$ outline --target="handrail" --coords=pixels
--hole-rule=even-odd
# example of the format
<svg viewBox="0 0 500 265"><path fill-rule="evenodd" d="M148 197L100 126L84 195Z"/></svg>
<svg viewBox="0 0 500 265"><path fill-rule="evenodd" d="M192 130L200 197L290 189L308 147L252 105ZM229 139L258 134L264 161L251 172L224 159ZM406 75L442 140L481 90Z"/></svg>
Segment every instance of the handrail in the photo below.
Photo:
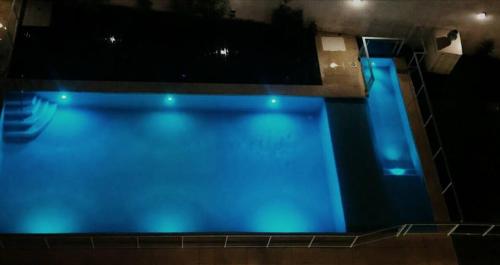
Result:
<svg viewBox="0 0 500 265"><path fill-rule="evenodd" d="M399 55L403 47L406 42L406 38L394 37L377 37L363 36L362 38L365 51L367 54L369 59L369 54L367 46L369 40L395 41L395 44L393 50L393 54L397 56Z"/></svg>
<svg viewBox="0 0 500 265"><path fill-rule="evenodd" d="M459 221L462 222L464 218L456 190L452 178L447 156L438 127L433 110L432 104L430 100L420 64L426 53L425 49L423 52L413 52L412 56L408 64L409 70L417 70L419 80L421 85L416 92L416 100L420 101L420 94L424 92L424 102L428 109L429 114L427 118L422 115L424 114L420 111L422 117L423 125L426 130L432 124L438 145L436 150L433 150L431 145L432 159L436 165L437 164L436 160L440 155L443 159L447 179L448 183L441 183L441 194L445 194L451 190L453 196L456 204L456 208L459 216ZM442 178L445 176L439 176Z"/></svg>
<svg viewBox="0 0 500 265"><path fill-rule="evenodd" d="M363 36L362 38L361 36L362 46L359 51L359 58L365 57L368 62L368 68L370 75L367 79L364 74L362 75L365 82L365 92L368 97L371 87L375 80L368 47L370 41L393 41L395 42L394 46L392 50L392 55L398 57L406 41L404 38L380 37L375 37Z"/></svg>
<svg viewBox="0 0 500 265"><path fill-rule="evenodd" d="M179 234L118 234L114 235L72 234L0 234L0 249L15 248L44 248L49 249L53 248L76 247L92 249L103 248L204 248L239 248L243 247L262 248L351 248L376 242L391 238L403 238L409 236L476 236L480 238L495 236L500 236L500 224L475 223L442 223L432 224L419 223L415 224L402 224L367 233L341 234L250 234L246 235L232 234L209 235ZM369 240L361 240L366 236ZM247 239L246 243L240 239Z"/></svg>

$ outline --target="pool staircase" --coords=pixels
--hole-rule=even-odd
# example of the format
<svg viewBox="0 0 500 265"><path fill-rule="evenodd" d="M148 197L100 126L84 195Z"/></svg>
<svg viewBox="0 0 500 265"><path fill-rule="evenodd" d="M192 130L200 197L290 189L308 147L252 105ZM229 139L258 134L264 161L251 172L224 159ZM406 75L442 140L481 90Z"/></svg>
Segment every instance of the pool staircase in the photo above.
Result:
<svg viewBox="0 0 500 265"><path fill-rule="evenodd" d="M3 111L3 140L7 142L27 142L36 138L46 127L52 119L57 109L57 105L43 98L38 96L34 93L9 93L5 95Z"/></svg>

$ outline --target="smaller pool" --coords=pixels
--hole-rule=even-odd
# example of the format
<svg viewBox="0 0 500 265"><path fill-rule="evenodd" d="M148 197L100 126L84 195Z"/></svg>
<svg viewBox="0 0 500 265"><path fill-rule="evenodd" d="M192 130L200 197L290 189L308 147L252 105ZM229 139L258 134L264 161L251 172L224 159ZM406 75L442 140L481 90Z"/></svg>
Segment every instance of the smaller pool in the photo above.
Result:
<svg viewBox="0 0 500 265"><path fill-rule="evenodd" d="M407 114L399 83L399 79L392 59L375 58L370 60L373 71L374 82L371 88L368 102L369 114L372 126L373 140L379 161L385 175L422 175L422 171L420 162ZM367 65L366 58L365 61L362 65Z"/></svg>

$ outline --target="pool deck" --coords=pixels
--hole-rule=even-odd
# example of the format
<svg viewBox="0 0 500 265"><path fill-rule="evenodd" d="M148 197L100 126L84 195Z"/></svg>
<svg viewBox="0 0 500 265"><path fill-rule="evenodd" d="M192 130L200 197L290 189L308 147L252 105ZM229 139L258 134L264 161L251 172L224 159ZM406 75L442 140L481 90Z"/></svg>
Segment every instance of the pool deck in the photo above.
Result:
<svg viewBox="0 0 500 265"><path fill-rule="evenodd" d="M274 264L303 265L370 265L392 264L405 265L458 265L451 238L440 236L428 236L422 237L410 236L384 240L353 248L197 248L175 249L74 249L62 248L29 250L25 249L0 249L0 264L83 264L90 265L94 264L125 265L129 264L142 265L168 264L189 265L211 264L266 265Z"/></svg>
<svg viewBox="0 0 500 265"><path fill-rule="evenodd" d="M356 41L356 38L352 36L332 33L321 32L316 35L316 47L321 75L323 84L327 91L331 91L333 97L338 98L362 98L366 96L364 87L364 83L360 63L358 59L359 55L359 48ZM337 37L338 39L342 38L345 46L345 51L329 51L324 49L322 42L322 38L328 38L331 37ZM333 63L339 65L333 69L330 65Z"/></svg>

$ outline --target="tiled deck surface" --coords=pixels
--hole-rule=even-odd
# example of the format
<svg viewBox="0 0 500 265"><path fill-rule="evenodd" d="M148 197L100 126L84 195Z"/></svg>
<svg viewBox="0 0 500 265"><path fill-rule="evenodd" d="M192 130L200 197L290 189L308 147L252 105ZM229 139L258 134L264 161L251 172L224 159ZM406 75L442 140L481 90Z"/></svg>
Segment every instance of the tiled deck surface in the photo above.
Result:
<svg viewBox="0 0 500 265"><path fill-rule="evenodd" d="M406 237L385 240L366 245L353 248L267 248L234 248L228 249L221 248L165 249L60 249L38 250L0 250L0 264L49 264L54 265L61 264L93 264L122 265L133 264L138 265L175 264L179 265L216 264L255 264L320 265L324 264L339 265L457 265L456 258L450 238L442 237Z"/></svg>
<svg viewBox="0 0 500 265"><path fill-rule="evenodd" d="M365 97L365 92L360 63L358 59L359 53L359 49L355 37L352 36L321 32L316 35L316 46L319 64L323 85L331 94L332 97L341 98L360 98ZM343 37L345 44L346 51L326 51L323 49L322 40L323 37ZM335 68L330 67L333 62L339 65Z"/></svg>

